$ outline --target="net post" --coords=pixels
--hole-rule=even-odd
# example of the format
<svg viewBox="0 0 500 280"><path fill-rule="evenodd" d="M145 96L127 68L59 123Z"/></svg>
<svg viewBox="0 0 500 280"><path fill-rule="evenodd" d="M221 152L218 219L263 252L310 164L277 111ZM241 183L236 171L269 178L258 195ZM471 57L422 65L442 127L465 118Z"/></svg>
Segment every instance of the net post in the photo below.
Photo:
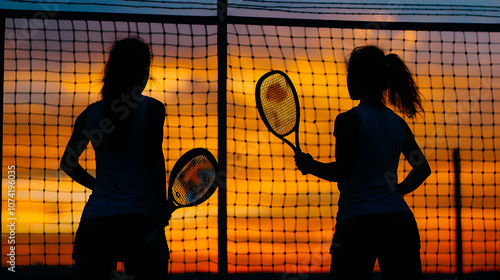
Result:
<svg viewBox="0 0 500 280"><path fill-rule="evenodd" d="M226 185L227 181L226 177L227 167L227 90L227 7L228 5L227 0L217 0L217 42L218 64L218 160L220 168L219 184L218 193L218 271L219 279L226 279L228 271L227 260L227 192Z"/></svg>
<svg viewBox="0 0 500 280"><path fill-rule="evenodd" d="M460 178L461 168L460 150L458 148L453 151L454 173L455 177L454 190L455 195L454 198L455 202L456 222L456 279L458 280L462 279L463 275L463 259L462 236L461 213L462 204L461 201L461 182Z"/></svg>

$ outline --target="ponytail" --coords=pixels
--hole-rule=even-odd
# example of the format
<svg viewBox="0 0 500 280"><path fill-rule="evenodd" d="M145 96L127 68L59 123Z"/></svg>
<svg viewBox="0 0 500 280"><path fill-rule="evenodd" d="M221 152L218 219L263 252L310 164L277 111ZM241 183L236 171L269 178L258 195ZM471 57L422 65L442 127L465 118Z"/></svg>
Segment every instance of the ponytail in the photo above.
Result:
<svg viewBox="0 0 500 280"><path fill-rule="evenodd" d="M409 69L397 54L387 54L385 58L388 68L388 84L387 97L390 103L399 109L402 114L412 119L419 111L423 111L421 95Z"/></svg>

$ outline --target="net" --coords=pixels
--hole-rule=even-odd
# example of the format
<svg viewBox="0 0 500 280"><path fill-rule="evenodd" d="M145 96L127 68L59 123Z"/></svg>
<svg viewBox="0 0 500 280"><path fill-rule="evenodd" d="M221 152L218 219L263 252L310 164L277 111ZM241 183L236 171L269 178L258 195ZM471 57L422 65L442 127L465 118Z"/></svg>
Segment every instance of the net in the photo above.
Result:
<svg viewBox="0 0 500 280"><path fill-rule="evenodd" d="M171 169L182 154L195 147L205 147L216 154L217 150L216 73L216 27L209 25L112 21L76 20L40 20L20 18L7 18L6 22L5 47L3 162L4 172L8 166L15 166L17 174L15 215L17 219L16 236L16 262L18 267L39 265L58 266L71 266L72 244L82 211L91 192L73 181L59 170L59 162L72 130L75 119L89 104L99 100L100 80L109 49L115 40L130 36L139 36L150 44L153 52L152 75L144 94L158 99L165 103L167 115L164 131L164 151L167 171ZM217 199L216 193L208 202L195 208L179 209L174 213L167 231L168 242L172 252L171 273L179 273L190 271L213 271L217 252L216 242L217 234L216 219ZM90 145L80 160L84 168L95 174L95 162L94 153ZM3 203L2 216L6 217L7 204ZM3 250L7 248L7 239L3 237ZM2 254L2 267L6 264L6 255ZM7 222L2 218L4 228Z"/></svg>
<svg viewBox="0 0 500 280"><path fill-rule="evenodd" d="M230 178L228 182L228 259L230 272L282 272L299 275L329 271L330 259L329 252L337 208L338 192L335 184L320 180L312 176L303 176L295 169L292 150L267 131L256 112L254 102L249 95L257 80L270 69L285 71L294 83L298 93L301 106L300 141L303 150L322 162L334 161L335 147L333 131L335 117L355 105L347 94L345 57L358 45L378 45L387 52L398 54L415 74L425 100L424 105L425 113L409 123L430 163L433 173L419 189L405 198L415 215L419 226L422 242L422 260L425 273L455 273L454 193L451 155L453 148L460 147L462 152L462 209L464 246L464 272L491 270L497 270L500 259L498 252L499 211L497 207L499 199L496 183L499 178L497 172L498 120L495 93L498 89L500 32L486 32L405 30L375 30L349 27L343 28L248 24L241 22L228 25L229 51L229 92L228 141ZM410 166L401 160L399 179L409 172Z"/></svg>
<svg viewBox="0 0 500 280"><path fill-rule="evenodd" d="M455 263L452 155L453 148L460 147L462 160L462 215L464 272L500 270L499 233L500 225L497 160L499 104L495 97L500 87L500 31L460 31L460 24L451 31L435 29L416 30L404 25L391 24L391 28L375 29L346 26L310 26L310 22L295 21L291 24L254 23L228 19L227 116L219 116L217 110L217 26L209 22L188 23L115 20L111 17L99 20L65 19L31 19L11 17L5 19L3 120L3 179L2 228L6 228L9 216L7 185L8 166L16 166L16 177L16 260L18 266L70 266L73 237L89 192L59 171L58 165L76 117L89 104L99 99L100 77L109 46L118 38L136 34L151 44L154 55L152 80L144 93L166 103L164 152L168 171L183 153L195 147L204 147L218 155L217 130L227 129L227 264L230 273L280 273L284 276L328 272L330 260L329 251L337 208L338 192L336 185L310 176L303 176L295 169L292 150L269 132L258 116L254 93L257 80L271 69L284 71L290 76L298 92L301 106L300 141L303 151L324 162L334 160L335 144L332 133L335 117L355 105L348 97L344 59L355 46L373 44L402 57L413 72L425 98L425 114L408 123L430 162L433 172L424 185L406 198L417 219L422 241L422 260L425 273L455 273ZM217 272L217 194L213 195L205 204L176 211L166 231L171 252L170 273ZM83 154L82 165L92 172L95 168L94 152L90 149ZM2 244L3 252L8 252L8 233L3 233ZM409 172L409 165L401 161L400 178ZM218 128L218 117L227 118L227 128ZM6 266L8 257L3 253L1 266Z"/></svg>

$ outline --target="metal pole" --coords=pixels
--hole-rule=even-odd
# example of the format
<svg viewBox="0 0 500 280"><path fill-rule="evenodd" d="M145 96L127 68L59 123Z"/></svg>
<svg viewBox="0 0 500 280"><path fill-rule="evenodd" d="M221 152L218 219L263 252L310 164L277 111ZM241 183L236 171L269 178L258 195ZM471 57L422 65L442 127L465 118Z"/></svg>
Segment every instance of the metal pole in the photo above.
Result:
<svg viewBox="0 0 500 280"><path fill-rule="evenodd" d="M218 30L217 34L218 64L218 161L220 166L220 170L218 194L218 271L219 279L226 279L228 271L227 260L227 192L226 185L227 181L226 177L227 169L227 99L227 0L217 0L217 18Z"/></svg>
<svg viewBox="0 0 500 280"><path fill-rule="evenodd" d="M454 166L455 180L455 201L456 223L456 268L457 266L456 273L456 279L460 280L463 276L463 259L462 236L461 213L462 204L461 203L461 184L460 175L461 171L460 156L460 150L455 148L453 155Z"/></svg>

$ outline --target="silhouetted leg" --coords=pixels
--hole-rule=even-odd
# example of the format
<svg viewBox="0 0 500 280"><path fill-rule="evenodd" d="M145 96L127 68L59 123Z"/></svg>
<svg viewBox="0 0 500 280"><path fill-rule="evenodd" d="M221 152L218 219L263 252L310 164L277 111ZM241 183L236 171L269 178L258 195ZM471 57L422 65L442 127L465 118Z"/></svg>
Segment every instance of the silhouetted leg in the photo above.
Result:
<svg viewBox="0 0 500 280"><path fill-rule="evenodd" d="M125 263L125 271L127 275L135 276L134 280L162 280L166 279L168 274L169 254L169 250L165 236L164 228L157 225L152 221L140 216L135 217L130 218L135 220L132 227L125 229L130 233L130 239L125 240L127 247L127 255Z"/></svg>
<svg viewBox="0 0 500 280"><path fill-rule="evenodd" d="M353 280L370 279L376 261L376 257L373 246L373 240L367 225L363 220L363 217L353 217L339 223L336 227L330 251L332 258L330 272L330 279L335 280Z"/></svg>
<svg viewBox="0 0 500 280"><path fill-rule="evenodd" d="M385 280L416 280L421 279L422 275L422 271L420 257L420 251L414 249L411 251L407 250L405 251L401 251L387 252L379 257L379 262L380 268Z"/></svg>
<svg viewBox="0 0 500 280"><path fill-rule="evenodd" d="M100 280L98 279L109 280L114 278L113 271L116 271L116 261L109 255L112 250L110 246L110 240L113 240L114 236L110 237L108 233L106 218L93 218L91 219L83 220L81 221L75 237L75 244L73 254L73 259L75 259L74 274L74 278L80 280Z"/></svg>
<svg viewBox="0 0 500 280"><path fill-rule="evenodd" d="M142 261L131 263L125 263L125 269L126 275L134 276L133 280L163 280L167 279L168 273L168 268L169 260L163 260L159 261L140 262Z"/></svg>
<svg viewBox="0 0 500 280"><path fill-rule="evenodd" d="M376 257L375 255L364 250L357 250L353 248L345 250L339 249L332 250L332 259L330 271L330 279L335 280L353 280L370 279L374 268Z"/></svg>
<svg viewBox="0 0 500 280"><path fill-rule="evenodd" d="M107 280L114 279L113 271L116 271L116 262L107 261L109 262L101 261L95 262L79 261L75 261L74 276L74 280Z"/></svg>
<svg viewBox="0 0 500 280"><path fill-rule="evenodd" d="M411 213L395 213L388 216L387 222L385 223L386 227L385 233L382 237L379 258L379 262L380 268L385 280L414 280L421 279L422 273L420 254L420 241L418 229L414 218Z"/></svg>

